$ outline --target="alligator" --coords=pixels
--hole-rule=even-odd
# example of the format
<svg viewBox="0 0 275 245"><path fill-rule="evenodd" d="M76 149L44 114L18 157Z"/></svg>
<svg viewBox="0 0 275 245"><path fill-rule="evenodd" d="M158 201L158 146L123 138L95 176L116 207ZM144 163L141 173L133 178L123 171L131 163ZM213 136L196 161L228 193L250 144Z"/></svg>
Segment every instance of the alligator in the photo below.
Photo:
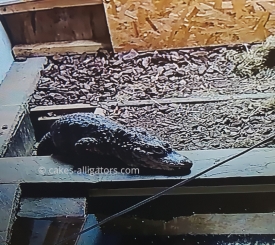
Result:
<svg viewBox="0 0 275 245"><path fill-rule="evenodd" d="M76 156L82 156L89 152L93 154L104 156L109 156L113 159L120 159L122 163L129 167L136 167L151 170L161 170L167 172L173 172L178 171L189 172L193 164L191 160L175 151L168 143L161 140L157 137L150 134L144 129L136 127L127 127L116 122L104 116L91 113L74 113L62 116L52 124L48 133L44 135L38 145L37 152L38 156L55 154L59 155Z"/></svg>

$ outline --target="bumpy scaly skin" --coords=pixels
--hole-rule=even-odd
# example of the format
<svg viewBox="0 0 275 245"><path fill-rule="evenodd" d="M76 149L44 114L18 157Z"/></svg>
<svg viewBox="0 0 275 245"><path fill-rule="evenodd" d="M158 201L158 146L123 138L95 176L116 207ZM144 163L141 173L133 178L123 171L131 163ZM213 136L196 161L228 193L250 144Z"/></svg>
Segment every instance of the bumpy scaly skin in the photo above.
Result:
<svg viewBox="0 0 275 245"><path fill-rule="evenodd" d="M179 154L172 149L168 143L162 141L156 137L149 134L144 130L139 128L127 128L105 117L91 113L75 113L64 116L53 123L49 132L41 140L37 150L37 155L48 155L56 153L64 155L74 153L80 156L87 151L101 155L113 156L123 161L128 167L143 167L148 169L173 171L174 170L190 170L192 163L188 158Z"/></svg>

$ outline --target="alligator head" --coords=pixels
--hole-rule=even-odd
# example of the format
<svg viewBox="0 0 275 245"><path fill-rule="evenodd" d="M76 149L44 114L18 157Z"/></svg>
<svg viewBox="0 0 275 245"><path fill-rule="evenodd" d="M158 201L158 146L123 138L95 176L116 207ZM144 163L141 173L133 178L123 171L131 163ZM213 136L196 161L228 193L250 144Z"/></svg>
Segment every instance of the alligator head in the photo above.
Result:
<svg viewBox="0 0 275 245"><path fill-rule="evenodd" d="M128 131L132 134L131 145L132 143L131 152L131 158L129 160L128 164L134 166L139 166L143 167L147 169L158 170L163 170L166 172L172 171L171 172L183 170L184 171L189 171L193 165L192 161L186 157L178 153L167 143L152 135L151 135L144 130L139 128L133 128ZM124 160L128 158L125 156Z"/></svg>

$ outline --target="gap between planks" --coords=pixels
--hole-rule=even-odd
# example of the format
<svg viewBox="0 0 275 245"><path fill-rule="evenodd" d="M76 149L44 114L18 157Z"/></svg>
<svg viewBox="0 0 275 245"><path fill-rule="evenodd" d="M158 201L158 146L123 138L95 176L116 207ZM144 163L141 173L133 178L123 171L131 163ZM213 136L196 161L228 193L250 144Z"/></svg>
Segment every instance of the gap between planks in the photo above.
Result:
<svg viewBox="0 0 275 245"><path fill-rule="evenodd" d="M266 99L270 98L275 97L275 93L259 93L255 94L249 94L231 95L233 96L227 95L219 95L214 97L210 97L176 98L158 99L150 100L146 100L126 101L122 103L116 102L102 102L97 105L83 104L72 104L62 105L42 106L38 106L29 110L32 114L37 113L45 113L49 112L62 113L66 113L66 111L73 111L78 112L82 110L94 109L100 107L100 105L113 106L123 107L134 106L146 106L156 104L170 104L174 103L175 104L180 103L184 104L207 103L221 102L231 100L254 99ZM55 120L61 117L59 115L54 117L43 117L39 118L40 121L49 120Z"/></svg>
<svg viewBox="0 0 275 245"><path fill-rule="evenodd" d="M217 186L200 186L178 187L165 195L190 195L213 194L220 194L253 193L262 193L275 192L275 184L263 184L259 185L235 185L229 186L231 185ZM143 196L150 196L156 194L166 189L163 187L155 187L151 188L131 188L109 189L96 189L94 188L89 190L89 197L120 197Z"/></svg>
<svg viewBox="0 0 275 245"><path fill-rule="evenodd" d="M111 48L110 44L104 44L96 42L89 40L78 40L76 41L69 41L53 42L37 44L21 45L17 45L13 47L13 53L16 58L22 58L45 56L52 56L56 54L64 55L71 54L77 54L88 53L86 54L96 53L99 49L104 48L109 49Z"/></svg>
<svg viewBox="0 0 275 245"><path fill-rule="evenodd" d="M103 4L103 0L76 0L78 1L72 0L44 0L36 1L38 0L30 1L26 1L19 0L15 1L10 2L12 3L6 2L7 5L3 6L0 7L0 15L19 13L24 12L35 11L51 9L55 8L59 8L72 7L81 6L94 5Z"/></svg>

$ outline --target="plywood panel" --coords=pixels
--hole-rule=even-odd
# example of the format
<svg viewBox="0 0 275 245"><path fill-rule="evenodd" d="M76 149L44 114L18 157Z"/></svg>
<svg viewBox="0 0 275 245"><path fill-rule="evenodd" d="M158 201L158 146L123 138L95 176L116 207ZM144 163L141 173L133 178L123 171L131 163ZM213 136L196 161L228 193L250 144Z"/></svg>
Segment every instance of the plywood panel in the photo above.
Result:
<svg viewBox="0 0 275 245"><path fill-rule="evenodd" d="M104 11L103 5L93 5L91 6L86 6L66 8L58 8L47 10L43 10L35 12L26 12L8 15L3 16L10 33L10 37L13 45L22 44L29 44L53 42L64 41L89 40L104 43L110 43L109 34ZM99 19L97 16L99 15L103 17Z"/></svg>
<svg viewBox="0 0 275 245"><path fill-rule="evenodd" d="M275 0L173 0L127 0L111 0L105 3L105 8L112 41L114 47L116 51L123 50L128 50L132 48L139 50L145 50L162 49L184 47L191 47L211 45L241 43L263 41L268 36L275 33L274 25L275 7Z"/></svg>

